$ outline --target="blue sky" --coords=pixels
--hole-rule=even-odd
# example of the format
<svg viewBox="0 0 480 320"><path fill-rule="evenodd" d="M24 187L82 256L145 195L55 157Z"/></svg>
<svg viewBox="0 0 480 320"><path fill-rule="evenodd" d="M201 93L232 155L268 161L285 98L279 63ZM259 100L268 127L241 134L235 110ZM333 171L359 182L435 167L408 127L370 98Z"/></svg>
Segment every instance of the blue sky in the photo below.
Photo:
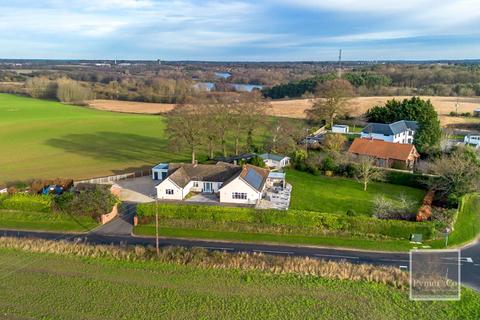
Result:
<svg viewBox="0 0 480 320"><path fill-rule="evenodd" d="M343 48L345 60L376 60L397 59L408 60L431 59L469 59L480 58L480 0L399 0L395 1L373 0L356 1L352 0L238 0L228 1L206 0L45 0L0 0L0 58L141 59L185 60L260 61L336 60L339 48Z"/></svg>

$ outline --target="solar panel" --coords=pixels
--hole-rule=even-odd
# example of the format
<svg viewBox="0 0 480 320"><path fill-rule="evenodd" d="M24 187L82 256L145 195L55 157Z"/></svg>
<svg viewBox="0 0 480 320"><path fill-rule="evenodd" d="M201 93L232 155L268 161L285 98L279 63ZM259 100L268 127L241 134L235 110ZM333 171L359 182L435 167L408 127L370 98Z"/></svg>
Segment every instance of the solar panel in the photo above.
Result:
<svg viewBox="0 0 480 320"><path fill-rule="evenodd" d="M256 189L260 189L263 179L263 177L253 169L250 169L245 177L245 180L252 186Z"/></svg>

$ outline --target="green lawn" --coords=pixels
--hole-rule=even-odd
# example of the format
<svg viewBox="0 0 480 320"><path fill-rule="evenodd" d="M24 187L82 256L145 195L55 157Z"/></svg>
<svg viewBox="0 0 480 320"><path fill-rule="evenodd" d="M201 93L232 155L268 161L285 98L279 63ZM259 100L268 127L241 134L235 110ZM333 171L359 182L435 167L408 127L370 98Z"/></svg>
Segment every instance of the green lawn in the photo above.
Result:
<svg viewBox="0 0 480 320"><path fill-rule="evenodd" d="M88 231L98 226L98 223L90 217L82 216L73 216L65 214L59 214L51 212L47 213L14 211L10 210L0 210L0 228L7 229L30 230L53 231L78 232L83 232Z"/></svg>
<svg viewBox="0 0 480 320"><path fill-rule="evenodd" d="M276 234L228 231L195 229L166 226L160 224L159 233L161 237L189 238L232 241L281 244L322 246L339 247L368 250L405 252L415 247L407 240L370 239L364 236L326 235L321 235L315 236L311 235L291 234ZM144 225L139 225L134 228L134 234L146 236L155 236L155 225L149 224Z"/></svg>
<svg viewBox="0 0 480 320"><path fill-rule="evenodd" d="M293 170L288 170L286 176L288 182L292 184L293 188L290 208L295 209L314 211L338 213L345 213L350 209L354 210L357 214L372 215L372 201L376 195L383 195L390 199L395 200L398 195L403 194L420 205L425 193L425 190L402 186L383 183L369 183L367 191L363 191L363 185L357 181L353 179L335 177L317 176L304 172Z"/></svg>
<svg viewBox="0 0 480 320"><path fill-rule="evenodd" d="M0 249L0 270L1 276L0 307L3 317L15 319L25 318L42 319L373 319L480 319L480 295L468 289L463 289L461 302L413 302L408 300L408 291L376 283L330 280L310 276L288 275L275 275L266 272L208 269L171 263L149 262L115 261L98 258L83 258Z"/></svg>
<svg viewBox="0 0 480 320"><path fill-rule="evenodd" d="M455 223L453 232L449 235L448 246L451 247L459 246L467 243L475 239L480 233L480 196L477 194L471 194L465 196L464 200ZM445 248L445 242L444 238L439 240L435 240L425 243L434 248Z"/></svg>
<svg viewBox="0 0 480 320"><path fill-rule="evenodd" d="M167 143L164 133L165 123L164 118L160 116L124 114L94 110L82 107L64 105L56 102L0 94L0 175L0 185L6 182L34 178L53 178L57 177L74 178L83 178L113 174L122 170L153 164L163 161L188 159L184 155L172 153L166 149Z"/></svg>

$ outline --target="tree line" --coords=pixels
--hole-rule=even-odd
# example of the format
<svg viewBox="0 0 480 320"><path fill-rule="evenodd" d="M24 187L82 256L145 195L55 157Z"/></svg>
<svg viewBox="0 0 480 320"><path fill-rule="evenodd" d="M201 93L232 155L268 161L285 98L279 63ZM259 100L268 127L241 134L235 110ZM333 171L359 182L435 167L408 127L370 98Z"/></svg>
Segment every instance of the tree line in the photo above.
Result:
<svg viewBox="0 0 480 320"><path fill-rule="evenodd" d="M214 159L216 154L221 154L224 158L232 154L237 155L244 152L256 152L263 150L279 153L285 153L289 154L298 148L298 142L305 132L301 123L288 119L275 119L267 116L267 104L259 93L254 92L232 95L223 95L207 94L190 99L184 103L178 104L172 112L167 115L167 132L172 150L190 152L192 163L195 163L199 152L206 150L209 158Z"/></svg>
<svg viewBox="0 0 480 320"><path fill-rule="evenodd" d="M79 104L84 104L86 101L94 99L94 94L90 87L79 82L68 78L60 78L55 80L51 80L46 77L35 77L27 80L25 85L26 91L32 98L51 99L66 103Z"/></svg>

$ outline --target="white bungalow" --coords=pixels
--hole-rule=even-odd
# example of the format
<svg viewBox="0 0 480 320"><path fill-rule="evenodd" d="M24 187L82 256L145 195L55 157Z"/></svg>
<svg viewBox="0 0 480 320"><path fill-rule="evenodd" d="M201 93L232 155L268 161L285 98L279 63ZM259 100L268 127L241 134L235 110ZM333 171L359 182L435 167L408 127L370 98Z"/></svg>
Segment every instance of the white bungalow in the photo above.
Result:
<svg viewBox="0 0 480 320"><path fill-rule="evenodd" d="M266 166L273 169L280 169L290 165L290 157L286 156L267 153L265 153L258 156L262 158Z"/></svg>

